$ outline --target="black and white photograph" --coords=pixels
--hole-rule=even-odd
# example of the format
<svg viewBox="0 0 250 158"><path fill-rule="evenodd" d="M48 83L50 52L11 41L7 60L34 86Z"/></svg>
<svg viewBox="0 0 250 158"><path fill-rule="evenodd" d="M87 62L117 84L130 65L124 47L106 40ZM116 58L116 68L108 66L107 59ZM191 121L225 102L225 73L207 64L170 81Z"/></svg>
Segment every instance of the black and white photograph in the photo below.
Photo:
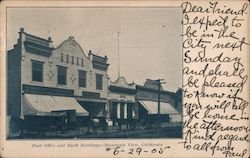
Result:
<svg viewBox="0 0 250 158"><path fill-rule="evenodd" d="M103 7L30 7L7 7L6 17L7 51L6 57L7 61L6 70L7 84L6 127L7 139L102 139L112 139L121 138L126 139L157 138L182 139L183 132L182 125L183 120L182 79L182 7L111 7L107 6Z"/></svg>

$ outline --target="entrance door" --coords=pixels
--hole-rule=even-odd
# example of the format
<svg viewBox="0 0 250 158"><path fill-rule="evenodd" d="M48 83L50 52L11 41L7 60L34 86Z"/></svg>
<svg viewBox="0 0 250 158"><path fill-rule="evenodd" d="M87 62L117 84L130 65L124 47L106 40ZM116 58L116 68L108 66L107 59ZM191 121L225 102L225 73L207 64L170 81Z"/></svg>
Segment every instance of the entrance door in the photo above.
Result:
<svg viewBox="0 0 250 158"><path fill-rule="evenodd" d="M127 105L127 117L128 119L132 119L132 108L133 104L129 103Z"/></svg>

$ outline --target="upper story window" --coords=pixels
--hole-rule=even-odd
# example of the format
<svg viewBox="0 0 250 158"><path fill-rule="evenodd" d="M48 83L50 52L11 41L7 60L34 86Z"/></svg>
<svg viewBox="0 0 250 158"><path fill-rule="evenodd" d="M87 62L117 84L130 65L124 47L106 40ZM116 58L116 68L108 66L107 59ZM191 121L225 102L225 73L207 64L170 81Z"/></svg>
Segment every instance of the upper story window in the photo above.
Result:
<svg viewBox="0 0 250 158"><path fill-rule="evenodd" d="M103 75L99 74L96 74L96 89L101 90L103 89Z"/></svg>
<svg viewBox="0 0 250 158"><path fill-rule="evenodd" d="M66 62L69 63L69 55L67 53L66 58Z"/></svg>
<svg viewBox="0 0 250 158"><path fill-rule="evenodd" d="M45 63L37 61L32 61L32 81L43 82L43 64Z"/></svg>
<svg viewBox="0 0 250 158"><path fill-rule="evenodd" d="M79 65L79 57L77 57L76 60L76 64Z"/></svg>
<svg viewBox="0 0 250 158"><path fill-rule="evenodd" d="M58 66L57 69L58 73L57 77L58 75L57 79L57 83L62 85L66 85L67 83L67 68L62 66Z"/></svg>
<svg viewBox="0 0 250 158"><path fill-rule="evenodd" d="M72 56L72 64L74 64L74 56Z"/></svg>
<svg viewBox="0 0 250 158"><path fill-rule="evenodd" d="M81 66L84 66L84 62L82 58L81 61Z"/></svg>
<svg viewBox="0 0 250 158"><path fill-rule="evenodd" d="M86 71L80 70L78 71L79 75L79 87L86 87Z"/></svg>
<svg viewBox="0 0 250 158"><path fill-rule="evenodd" d="M65 61L64 60L63 56L65 55L62 53L61 54L61 62Z"/></svg>

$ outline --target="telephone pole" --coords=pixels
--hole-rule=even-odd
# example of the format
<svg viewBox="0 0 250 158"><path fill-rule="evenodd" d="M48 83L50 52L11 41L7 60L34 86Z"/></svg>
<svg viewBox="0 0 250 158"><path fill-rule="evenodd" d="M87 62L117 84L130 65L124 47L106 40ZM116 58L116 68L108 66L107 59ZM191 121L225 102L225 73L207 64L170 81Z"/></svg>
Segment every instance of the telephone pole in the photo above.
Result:
<svg viewBox="0 0 250 158"><path fill-rule="evenodd" d="M160 119L160 109L161 95L161 89L160 89L162 84L165 84L167 82L161 82L165 79L159 79L154 81L157 81L158 89L157 94L158 92L158 116Z"/></svg>

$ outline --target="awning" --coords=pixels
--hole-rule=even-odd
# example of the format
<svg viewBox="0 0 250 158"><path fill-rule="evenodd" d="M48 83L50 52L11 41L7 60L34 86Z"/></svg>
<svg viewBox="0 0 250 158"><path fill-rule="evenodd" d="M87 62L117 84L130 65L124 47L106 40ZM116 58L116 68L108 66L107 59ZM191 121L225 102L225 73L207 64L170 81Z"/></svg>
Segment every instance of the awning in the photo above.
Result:
<svg viewBox="0 0 250 158"><path fill-rule="evenodd" d="M158 114L158 102L154 101L151 101L139 100L140 104L148 111L148 114ZM172 106L171 104L164 102L160 102L160 114L179 114Z"/></svg>
<svg viewBox="0 0 250 158"><path fill-rule="evenodd" d="M24 99L26 107L23 108L25 114L36 115L48 115L53 116L58 114L54 113L53 112L59 111L58 115L59 113L60 115L60 111L74 110L76 111L76 115L79 116L88 116L89 114L75 99L71 97L51 96L46 95L28 94L24 94Z"/></svg>

